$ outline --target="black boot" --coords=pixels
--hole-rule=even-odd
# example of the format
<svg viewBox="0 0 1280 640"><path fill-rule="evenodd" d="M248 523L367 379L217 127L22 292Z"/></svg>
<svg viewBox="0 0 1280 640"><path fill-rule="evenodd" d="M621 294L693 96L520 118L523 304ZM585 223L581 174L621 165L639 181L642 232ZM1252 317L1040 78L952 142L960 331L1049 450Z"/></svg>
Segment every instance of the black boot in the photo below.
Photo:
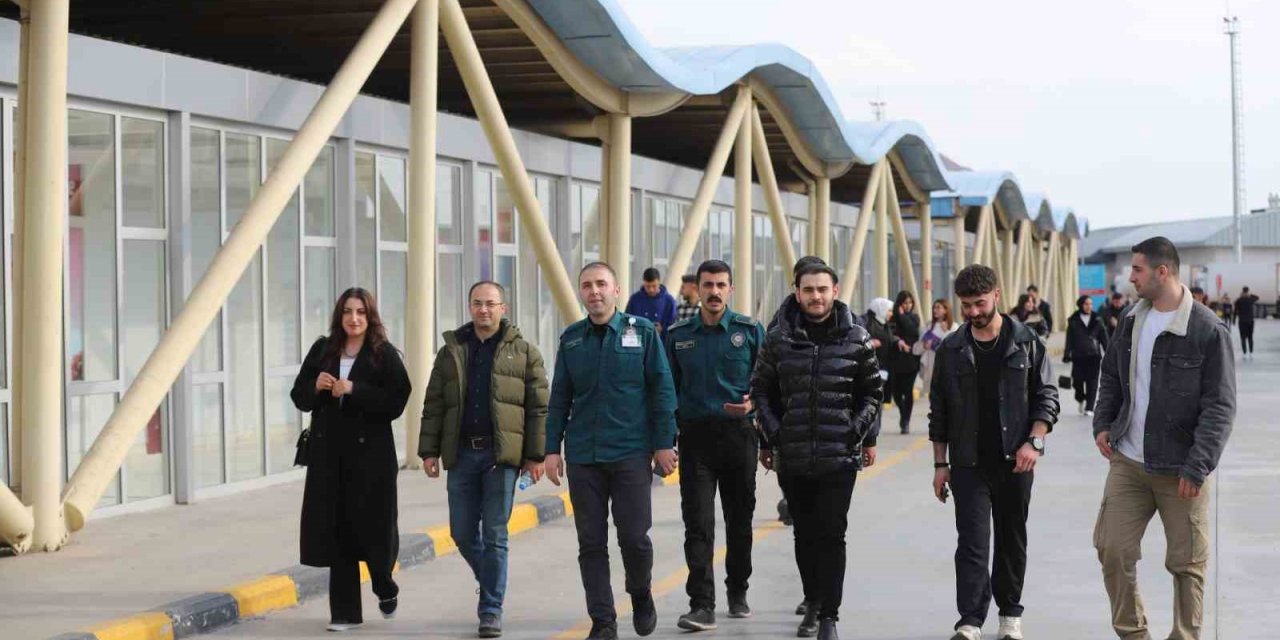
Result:
<svg viewBox="0 0 1280 640"><path fill-rule="evenodd" d="M729 617L738 619L751 617L752 613L747 601L745 592L728 592L727 596L729 611Z"/></svg>
<svg viewBox="0 0 1280 640"><path fill-rule="evenodd" d="M804 638L811 638L817 635L819 630L818 613L819 607L814 603L810 603L809 608L797 629L797 637Z"/></svg>
<svg viewBox="0 0 1280 640"><path fill-rule="evenodd" d="M802 600L796 608L795 611L795 615L802 616L806 615L810 607L810 604L808 600Z"/></svg>
<svg viewBox="0 0 1280 640"><path fill-rule="evenodd" d="M825 618L820 621L818 633L818 640L839 640L837 629L836 620L829 618Z"/></svg>
<svg viewBox="0 0 1280 640"><path fill-rule="evenodd" d="M586 640L618 640L617 628L615 624L610 624L594 622Z"/></svg>

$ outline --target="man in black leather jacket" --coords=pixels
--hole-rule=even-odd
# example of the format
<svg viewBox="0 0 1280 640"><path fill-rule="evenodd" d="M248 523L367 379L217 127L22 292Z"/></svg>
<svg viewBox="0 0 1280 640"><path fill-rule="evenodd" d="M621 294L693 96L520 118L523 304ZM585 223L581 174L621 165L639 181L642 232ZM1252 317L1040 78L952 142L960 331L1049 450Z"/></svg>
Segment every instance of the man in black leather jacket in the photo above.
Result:
<svg viewBox="0 0 1280 640"><path fill-rule="evenodd" d="M1000 628L996 637L1002 640L1021 640L1021 595L1026 566L1026 525L1035 465L1044 451L1044 440L1058 417L1060 404L1044 342L1031 330L1010 317L999 313L1000 297L996 272L985 265L969 265L957 275L954 288L967 322L945 339L937 349L930 398L929 431L935 458L934 493L945 503L948 485L954 491L958 545L955 556L958 620L952 640L979 640L993 594L999 608ZM995 525L994 566L990 561L990 538L993 520Z"/></svg>
<svg viewBox="0 0 1280 640"><path fill-rule="evenodd" d="M875 419L883 399L879 367L866 331L855 325L848 307L835 299L838 294L838 277L828 265L809 264L796 271L796 296L786 304L776 325L770 329L752 377L751 396L756 407L763 441L762 464L777 471L793 519L797 562L809 607L797 633L801 638L817 634L821 640L834 640L844 581L847 516L858 469L875 462Z"/></svg>

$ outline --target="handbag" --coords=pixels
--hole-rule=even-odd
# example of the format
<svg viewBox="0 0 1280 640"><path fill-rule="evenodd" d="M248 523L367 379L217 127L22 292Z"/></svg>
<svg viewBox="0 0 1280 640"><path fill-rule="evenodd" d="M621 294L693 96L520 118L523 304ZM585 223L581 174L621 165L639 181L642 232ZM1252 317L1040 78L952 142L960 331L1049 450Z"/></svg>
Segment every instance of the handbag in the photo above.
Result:
<svg viewBox="0 0 1280 640"><path fill-rule="evenodd" d="M309 448L310 428L304 428L300 433L297 440L295 457L293 462L294 466L307 467L309 460Z"/></svg>
<svg viewBox="0 0 1280 640"><path fill-rule="evenodd" d="M1058 386L1063 389L1072 389L1072 381L1070 376L1060 375L1058 378Z"/></svg>

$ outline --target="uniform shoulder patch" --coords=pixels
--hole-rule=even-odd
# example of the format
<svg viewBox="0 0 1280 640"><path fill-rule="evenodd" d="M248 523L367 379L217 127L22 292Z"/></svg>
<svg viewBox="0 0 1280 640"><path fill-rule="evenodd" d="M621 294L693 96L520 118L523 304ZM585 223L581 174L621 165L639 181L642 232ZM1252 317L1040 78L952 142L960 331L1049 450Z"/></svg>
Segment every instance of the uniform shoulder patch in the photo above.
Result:
<svg viewBox="0 0 1280 640"><path fill-rule="evenodd" d="M680 328L685 327L691 326L692 322L692 318L685 318L687 319L680 320L671 326L669 329L673 331Z"/></svg>
<svg viewBox="0 0 1280 640"><path fill-rule="evenodd" d="M732 322L745 325L752 326L756 325L758 323L754 319L749 316L738 314L740 315L736 315L732 318Z"/></svg>

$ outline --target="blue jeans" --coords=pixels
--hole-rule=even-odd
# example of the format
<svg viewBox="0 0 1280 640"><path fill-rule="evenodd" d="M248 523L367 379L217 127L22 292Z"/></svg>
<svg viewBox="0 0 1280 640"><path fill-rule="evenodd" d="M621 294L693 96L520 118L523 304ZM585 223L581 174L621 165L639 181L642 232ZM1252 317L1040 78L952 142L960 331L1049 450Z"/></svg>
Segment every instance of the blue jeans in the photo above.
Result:
<svg viewBox="0 0 1280 640"><path fill-rule="evenodd" d="M480 586L478 614L501 614L507 582L508 536L508 522L512 512L518 469L496 463L495 451L460 448L455 465L447 474L447 485L451 535L461 554L471 568Z"/></svg>

